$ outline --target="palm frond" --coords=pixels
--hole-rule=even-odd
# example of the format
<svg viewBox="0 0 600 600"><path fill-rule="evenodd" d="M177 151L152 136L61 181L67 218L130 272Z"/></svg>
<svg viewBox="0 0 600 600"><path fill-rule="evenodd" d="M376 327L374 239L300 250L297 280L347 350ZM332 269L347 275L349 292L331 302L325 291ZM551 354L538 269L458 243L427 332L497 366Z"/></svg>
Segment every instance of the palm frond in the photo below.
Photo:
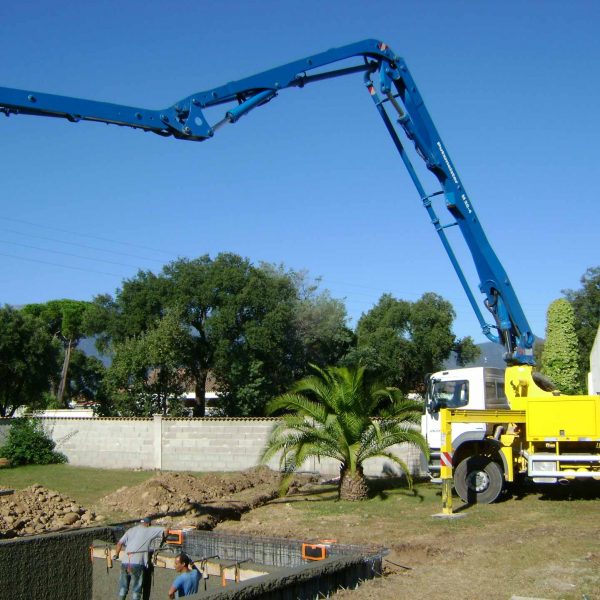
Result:
<svg viewBox="0 0 600 600"><path fill-rule="evenodd" d="M322 404L311 399L301 394L295 393L287 393L273 399L267 403L266 410L267 414L272 414L280 410L294 411L298 414L306 415L312 417L317 421L322 422L326 417L327 413Z"/></svg>
<svg viewBox="0 0 600 600"><path fill-rule="evenodd" d="M364 379L364 368L329 367L324 369L312 366L315 373L297 382L287 394L283 394L268 404L268 413L285 410L278 425L274 427L260 459L265 462L279 455L280 466L286 477L312 458L331 458L340 462L344 468L354 473L366 459L379 456L387 458L400 466L410 476L404 462L388 448L397 444L410 444L428 454L427 442L415 427L421 416L421 403L406 399L396 388L387 388L380 385L366 386Z"/></svg>

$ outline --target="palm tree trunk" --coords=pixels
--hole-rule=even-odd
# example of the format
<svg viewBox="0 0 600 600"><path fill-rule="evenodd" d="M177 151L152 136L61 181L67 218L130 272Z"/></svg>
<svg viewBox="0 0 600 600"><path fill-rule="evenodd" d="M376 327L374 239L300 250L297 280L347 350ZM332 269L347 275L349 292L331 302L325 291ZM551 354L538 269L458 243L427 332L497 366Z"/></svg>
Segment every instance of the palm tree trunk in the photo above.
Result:
<svg viewBox="0 0 600 600"><path fill-rule="evenodd" d="M364 476L362 467L357 467L356 472L352 474L349 469L342 467L341 469L338 493L340 500L356 501L360 500L364 500L368 498L368 488L366 480Z"/></svg>

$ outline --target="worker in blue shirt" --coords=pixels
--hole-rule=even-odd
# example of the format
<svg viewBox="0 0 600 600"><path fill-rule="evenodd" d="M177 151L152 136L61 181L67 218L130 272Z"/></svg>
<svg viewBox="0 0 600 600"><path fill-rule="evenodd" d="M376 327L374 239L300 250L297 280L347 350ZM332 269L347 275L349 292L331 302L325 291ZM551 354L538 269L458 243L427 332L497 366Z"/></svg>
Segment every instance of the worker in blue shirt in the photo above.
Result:
<svg viewBox="0 0 600 600"><path fill-rule="evenodd" d="M175 569L179 575L175 579L169 590L168 595L170 599L179 598L197 593L201 574L187 555L182 553L175 557L174 563Z"/></svg>

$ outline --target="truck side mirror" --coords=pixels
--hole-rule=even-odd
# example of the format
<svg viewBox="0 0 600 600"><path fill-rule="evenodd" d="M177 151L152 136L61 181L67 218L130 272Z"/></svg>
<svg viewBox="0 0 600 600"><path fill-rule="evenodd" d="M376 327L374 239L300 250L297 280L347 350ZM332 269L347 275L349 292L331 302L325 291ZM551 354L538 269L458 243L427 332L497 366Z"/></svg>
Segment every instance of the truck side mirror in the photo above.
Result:
<svg viewBox="0 0 600 600"><path fill-rule="evenodd" d="M426 379L427 381L427 397L429 400L427 407L428 412L431 414L438 412L440 407L440 403L436 393L435 392L435 384L437 380L428 375Z"/></svg>
<svg viewBox="0 0 600 600"><path fill-rule="evenodd" d="M428 406L428 410L431 414L439 412L440 407L440 403L436 396L432 396Z"/></svg>

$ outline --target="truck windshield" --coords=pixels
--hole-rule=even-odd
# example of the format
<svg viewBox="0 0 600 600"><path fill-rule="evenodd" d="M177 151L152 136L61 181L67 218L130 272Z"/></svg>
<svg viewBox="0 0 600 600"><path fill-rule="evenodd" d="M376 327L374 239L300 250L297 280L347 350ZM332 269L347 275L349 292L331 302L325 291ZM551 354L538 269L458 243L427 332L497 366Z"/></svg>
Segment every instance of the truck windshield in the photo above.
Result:
<svg viewBox="0 0 600 600"><path fill-rule="evenodd" d="M433 384L432 393L432 398L439 408L457 408L466 406L469 402L468 385L468 380L456 380L452 381L437 381Z"/></svg>

